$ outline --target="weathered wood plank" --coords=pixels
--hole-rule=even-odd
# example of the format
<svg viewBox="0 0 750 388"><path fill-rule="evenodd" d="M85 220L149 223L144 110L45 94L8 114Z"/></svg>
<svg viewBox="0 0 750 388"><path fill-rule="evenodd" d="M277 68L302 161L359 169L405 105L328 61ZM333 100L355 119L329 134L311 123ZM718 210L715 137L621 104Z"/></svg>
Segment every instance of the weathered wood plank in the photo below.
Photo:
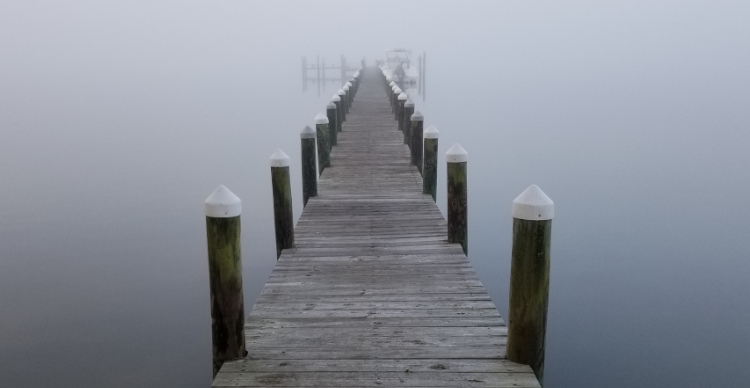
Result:
<svg viewBox="0 0 750 388"><path fill-rule="evenodd" d="M235 372L223 374L215 380L213 387L266 387L270 386L283 387L293 386L306 387L394 387L398 386L407 387L501 387L538 386L534 377L524 373L509 373L505 374L489 373L444 373L402 371L404 372L293 372L249 373Z"/></svg>
<svg viewBox="0 0 750 388"><path fill-rule="evenodd" d="M246 360L239 362L230 362L225 364L224 372L247 372L272 373L281 371L286 372L417 372L443 373L447 372L462 373L470 372L477 373L530 373L530 367L506 360L470 359L441 359L369 359L365 360L357 359L333 360L290 360L281 362L274 360Z"/></svg>
<svg viewBox="0 0 750 388"><path fill-rule="evenodd" d="M442 318L422 318L418 319L402 317L380 317L370 316L363 318L282 318L249 318L245 326L249 328L269 328L274 327L279 328L288 327L305 328L328 327L369 327L373 328L380 327L475 327L498 326L506 326L501 317L464 317Z"/></svg>

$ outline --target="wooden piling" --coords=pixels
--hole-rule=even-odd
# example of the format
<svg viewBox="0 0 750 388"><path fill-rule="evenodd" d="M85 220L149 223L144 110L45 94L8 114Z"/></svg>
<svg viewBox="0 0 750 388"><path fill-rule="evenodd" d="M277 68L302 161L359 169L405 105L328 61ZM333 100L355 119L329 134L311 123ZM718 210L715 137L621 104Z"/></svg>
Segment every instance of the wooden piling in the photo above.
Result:
<svg viewBox="0 0 750 388"><path fill-rule="evenodd" d="M242 210L240 199L222 184L205 201L205 208L210 286L210 295L212 326L213 360L213 376L215 376L225 361L241 359L245 356L244 312L242 278L241 247L241 224L240 217Z"/></svg>
<svg viewBox="0 0 750 388"><path fill-rule="evenodd" d="M349 109L351 109L351 105L353 104L353 100L354 94L353 85L350 81L345 84L344 90L347 92L348 101L347 99Z"/></svg>
<svg viewBox="0 0 750 388"><path fill-rule="evenodd" d="M346 121L347 108L346 97L346 92L345 92L342 87L337 93L340 99L341 104L342 122Z"/></svg>
<svg viewBox="0 0 750 388"><path fill-rule="evenodd" d="M360 70L357 70L354 75L352 79L352 81L354 88L354 95L356 98L356 95L358 91L361 79L361 74Z"/></svg>
<svg viewBox="0 0 750 388"><path fill-rule="evenodd" d="M307 125L300 133L301 143L301 158L302 176L303 198L303 206L306 206L309 198L317 195L316 153L316 132Z"/></svg>
<svg viewBox="0 0 750 388"><path fill-rule="evenodd" d="M411 163L412 165L416 165L422 175L423 141L423 126L424 118L420 112L416 112L412 116L412 125L409 131L410 133Z"/></svg>
<svg viewBox="0 0 750 388"><path fill-rule="evenodd" d="M448 243L460 243L463 249L464 253L468 255L467 188L467 166L468 154L460 145L455 144L446 152L447 172Z"/></svg>
<svg viewBox="0 0 750 388"><path fill-rule="evenodd" d="M392 111L395 115L396 109L396 105L397 97L400 92L396 94L396 90L401 90L395 85L395 81L391 87L391 88L389 96L389 100L391 105Z"/></svg>
<svg viewBox="0 0 750 388"><path fill-rule="evenodd" d="M551 222L554 217L554 203L538 186L531 185L513 201L512 211L513 219L513 232L508 331L508 339L506 353L507 358L512 361L530 365L541 385L543 385L547 316L549 289Z"/></svg>
<svg viewBox="0 0 750 388"><path fill-rule="evenodd" d="M329 122L327 117L324 113L320 113L314 117L316 128L318 159L318 171L320 175L325 168L330 166L330 148L328 136L329 130Z"/></svg>
<svg viewBox="0 0 750 388"><path fill-rule="evenodd" d="M343 111L341 101L341 99L337 94L332 97L332 102L336 105L337 117L337 130L338 132L342 132L343 117Z"/></svg>
<svg viewBox="0 0 750 388"><path fill-rule="evenodd" d="M337 133L340 131L338 127L337 108L334 102L329 102L326 107L327 109L327 115L329 122L329 144L331 149L333 145L337 145Z"/></svg>
<svg viewBox="0 0 750 388"><path fill-rule="evenodd" d="M435 202L436 200L437 178L438 154L438 140L439 132L435 126L431 125L424 132L424 155L423 160L424 162L422 175L423 177L423 194L430 194Z"/></svg>
<svg viewBox="0 0 750 388"><path fill-rule="evenodd" d="M411 99L407 99L404 105L404 111L402 117L402 128L399 129L403 131L404 140L405 140L405 144L410 144L406 140L411 138L411 132L412 122L411 118L414 113L414 109L415 105Z"/></svg>
<svg viewBox="0 0 750 388"><path fill-rule="evenodd" d="M394 86L393 90L393 94L392 101L393 105L394 119L396 119L397 120L400 113L399 108L399 102L398 97L402 92L402 91L398 86Z"/></svg>
<svg viewBox="0 0 750 388"><path fill-rule="evenodd" d="M289 171L290 159L283 151L279 149L271 156L270 160L272 183L276 242L277 254L277 259L283 249L294 247L294 240L292 200Z"/></svg>
<svg viewBox="0 0 750 388"><path fill-rule="evenodd" d="M348 114L350 110L351 102L351 94L350 87L346 84L345 84L342 89L343 89L345 94L343 98L345 101L345 113Z"/></svg>
<svg viewBox="0 0 750 388"><path fill-rule="evenodd" d="M397 101L398 105L397 108L396 119L398 122L398 126L399 130L404 131L404 116L405 104L409 96L405 93L401 92L397 97Z"/></svg>
<svg viewBox="0 0 750 388"><path fill-rule="evenodd" d="M394 81L389 81L389 83L388 87L386 91L388 97L392 112L395 112L394 99L395 92L396 86Z"/></svg>

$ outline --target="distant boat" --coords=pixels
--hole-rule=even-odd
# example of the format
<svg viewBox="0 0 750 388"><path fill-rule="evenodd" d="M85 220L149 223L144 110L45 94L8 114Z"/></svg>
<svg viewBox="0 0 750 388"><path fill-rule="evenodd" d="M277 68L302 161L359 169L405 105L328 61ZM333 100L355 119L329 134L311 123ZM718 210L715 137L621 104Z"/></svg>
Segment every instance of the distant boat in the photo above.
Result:
<svg viewBox="0 0 750 388"><path fill-rule="evenodd" d="M403 48L398 48L396 49L386 51L386 60L380 67L384 72L388 76L399 85L403 90L405 86L417 85L420 76L418 66L415 66L411 61L411 51Z"/></svg>

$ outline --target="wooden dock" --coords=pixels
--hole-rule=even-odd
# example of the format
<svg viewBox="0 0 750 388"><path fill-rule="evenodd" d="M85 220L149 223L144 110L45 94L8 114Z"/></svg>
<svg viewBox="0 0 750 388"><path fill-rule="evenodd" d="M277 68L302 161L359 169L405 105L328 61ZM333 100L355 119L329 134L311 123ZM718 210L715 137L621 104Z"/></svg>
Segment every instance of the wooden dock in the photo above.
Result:
<svg viewBox="0 0 750 388"><path fill-rule="evenodd" d="M422 179L416 167L410 164L409 152L395 121L377 69L366 69L354 103L331 154L331 166L325 169L318 183L318 197L311 197L295 228L295 248L283 250L275 268L247 319L245 329L247 355L244 359L225 363L212 383L216 387L540 387L530 367L505 359L507 330L504 322L459 244L446 243L447 223L430 195L422 194Z"/></svg>

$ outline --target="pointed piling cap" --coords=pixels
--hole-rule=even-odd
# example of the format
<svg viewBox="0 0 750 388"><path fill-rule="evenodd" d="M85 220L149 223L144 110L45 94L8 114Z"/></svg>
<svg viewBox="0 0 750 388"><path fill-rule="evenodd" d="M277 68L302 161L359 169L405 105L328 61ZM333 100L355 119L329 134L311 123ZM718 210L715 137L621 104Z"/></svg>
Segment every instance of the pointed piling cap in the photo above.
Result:
<svg viewBox="0 0 750 388"><path fill-rule="evenodd" d="M341 101L341 97L340 99L339 95L335 95L332 97L332 101L336 102Z"/></svg>
<svg viewBox="0 0 750 388"><path fill-rule="evenodd" d="M334 102L329 102L326 106L327 109L336 109L336 106ZM336 96L339 100L340 102L340 98L337 96Z"/></svg>
<svg viewBox="0 0 750 388"><path fill-rule="evenodd" d="M339 91L337 92L339 96L343 96L346 95L345 91L343 89L339 89Z"/></svg>
<svg viewBox="0 0 750 388"><path fill-rule="evenodd" d="M408 95L405 93L401 92L398 96L398 100L401 101L406 101L408 99Z"/></svg>
<svg viewBox="0 0 750 388"><path fill-rule="evenodd" d="M389 87L390 85L393 89L393 86L395 86L395 82L391 80L389 79L391 78L388 78L389 82Z"/></svg>
<svg viewBox="0 0 750 388"><path fill-rule="evenodd" d="M398 95L402 93L402 90L397 86L396 86L393 91L395 92L393 93Z"/></svg>
<svg viewBox="0 0 750 388"><path fill-rule="evenodd" d="M431 125L424 131L423 136L426 139L437 139L439 136L439 132L437 128L433 125Z"/></svg>
<svg viewBox="0 0 750 388"><path fill-rule="evenodd" d="M424 120L424 116L422 115L420 111L416 110L410 117L411 121L422 121Z"/></svg>
<svg viewBox="0 0 750 388"><path fill-rule="evenodd" d="M406 107L414 107L414 102L409 98L408 98L404 105Z"/></svg>
<svg viewBox="0 0 750 388"><path fill-rule="evenodd" d="M281 149L277 149L270 157L270 167L288 167L290 164L290 159L288 155L284 153Z"/></svg>
<svg viewBox="0 0 750 388"><path fill-rule="evenodd" d="M554 202L536 185L531 185L517 197L513 200L512 209L512 216L518 219L543 221L544 220L550 220L554 218Z"/></svg>
<svg viewBox="0 0 750 388"><path fill-rule="evenodd" d="M303 139L311 138L315 138L316 136L316 131L314 130L309 126L305 126L305 127L300 133L300 137Z"/></svg>
<svg viewBox="0 0 750 388"><path fill-rule="evenodd" d="M348 92L350 90L350 86L348 85L344 85L342 89L346 92Z"/></svg>
<svg viewBox="0 0 750 388"><path fill-rule="evenodd" d="M360 76L360 72L359 70L354 74L354 78L358 78Z"/></svg>
<svg viewBox="0 0 750 388"><path fill-rule="evenodd" d="M327 124L330 122L329 121L326 114L322 113L318 113L314 118L315 124Z"/></svg>
<svg viewBox="0 0 750 388"><path fill-rule="evenodd" d="M205 201L205 214L207 217L218 218L228 218L240 216L242 211L241 200L224 185L220 185Z"/></svg>
<svg viewBox="0 0 750 388"><path fill-rule="evenodd" d="M353 85L350 81L346 83L345 86L349 87L350 89Z"/></svg>
<svg viewBox="0 0 750 388"><path fill-rule="evenodd" d="M459 144L454 144L446 153L446 163L459 163L468 161L468 154L466 150L462 148Z"/></svg>

